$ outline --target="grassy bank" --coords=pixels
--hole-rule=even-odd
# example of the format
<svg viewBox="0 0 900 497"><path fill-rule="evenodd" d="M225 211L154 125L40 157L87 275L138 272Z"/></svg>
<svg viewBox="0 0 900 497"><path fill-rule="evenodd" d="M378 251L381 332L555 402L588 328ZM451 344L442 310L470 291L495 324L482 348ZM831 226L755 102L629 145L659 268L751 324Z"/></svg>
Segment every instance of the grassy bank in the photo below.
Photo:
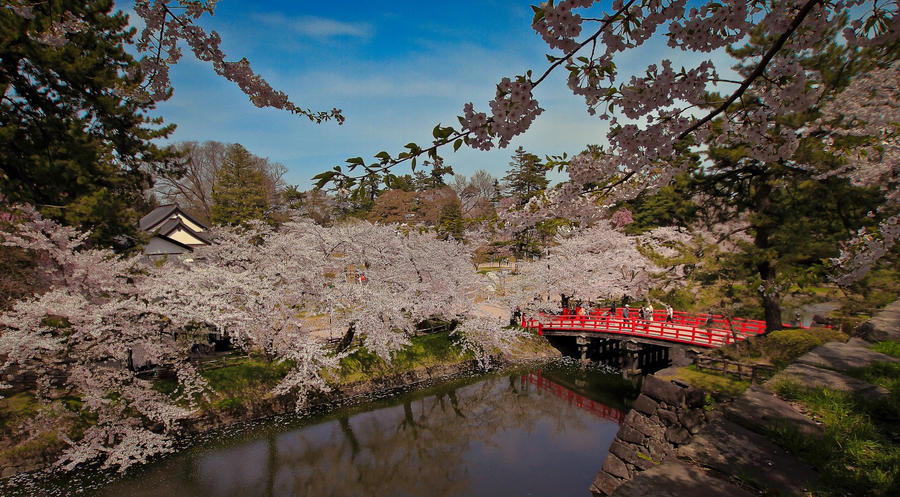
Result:
<svg viewBox="0 0 900 497"><path fill-rule="evenodd" d="M359 381L370 381L386 376L400 374L409 371L444 364L456 364L475 358L471 353L464 352L448 332L412 337L410 345L395 353L390 363L362 347L340 361L339 370L325 372L326 379L334 386L338 386Z"/></svg>
<svg viewBox="0 0 900 497"><path fill-rule="evenodd" d="M747 363L761 364L774 367L776 372L783 369L800 356L827 342L835 341L846 342L850 337L840 331L824 328L811 328L809 329L784 329L729 345L709 352L711 356ZM725 375L707 370L699 370L693 365L679 368L668 378L675 378L700 388L719 398L734 397L741 394L750 385L749 381L730 375Z"/></svg>
<svg viewBox="0 0 900 497"><path fill-rule="evenodd" d="M892 497L900 494L900 363L880 362L866 367L846 371L847 375L884 388L889 393L879 397L862 397L830 388L808 388L789 381L781 381L770 387L780 397L798 406L808 417L821 425L823 429L821 436L804 434L787 425L764 433L772 440L817 470L821 478L820 482L805 495L820 497L858 496L863 497ZM807 330L783 330L720 349L714 354L733 360L771 364L778 370L783 369L801 355L828 341L846 341L849 337L837 331L820 328ZM678 378L712 393L718 398L735 397L749 386L749 382L707 371L698 371L691 366L676 370ZM873 345L874 350L900 358L900 342L888 341Z"/></svg>
<svg viewBox="0 0 900 497"><path fill-rule="evenodd" d="M821 437L805 435L789 430L771 434L777 442L800 457L819 471L822 480L814 495L819 496L853 496L892 497L900 494L900 399L900 363L877 363L867 367L852 371L851 375L888 389L889 396L875 400L863 399L846 392L825 388L805 388L789 382L778 383L775 391L784 398L801 404L810 417L820 423L825 431Z"/></svg>

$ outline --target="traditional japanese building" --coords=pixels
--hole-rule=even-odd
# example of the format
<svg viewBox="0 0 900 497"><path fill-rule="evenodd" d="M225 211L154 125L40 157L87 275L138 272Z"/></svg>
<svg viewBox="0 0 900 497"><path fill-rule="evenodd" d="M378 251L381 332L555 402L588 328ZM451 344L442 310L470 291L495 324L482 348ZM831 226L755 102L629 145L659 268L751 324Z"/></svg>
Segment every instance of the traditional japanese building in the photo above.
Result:
<svg viewBox="0 0 900 497"><path fill-rule="evenodd" d="M143 217L138 224L141 231L153 235L144 247L144 254L153 258L169 255L177 255L193 252L195 247L208 245L212 242L207 232L208 228L182 210L175 204L169 204L158 207Z"/></svg>

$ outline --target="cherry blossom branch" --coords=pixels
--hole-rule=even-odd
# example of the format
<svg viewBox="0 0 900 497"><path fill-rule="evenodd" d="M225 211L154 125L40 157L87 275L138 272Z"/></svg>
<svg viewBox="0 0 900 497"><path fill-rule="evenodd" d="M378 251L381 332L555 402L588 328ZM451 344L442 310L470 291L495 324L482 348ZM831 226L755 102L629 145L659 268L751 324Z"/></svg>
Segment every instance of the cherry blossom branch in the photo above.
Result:
<svg viewBox="0 0 900 497"><path fill-rule="evenodd" d="M495 117L484 116L484 122L466 127L466 122L462 116L458 118L463 126L460 130L450 127L435 126L433 134L435 139L430 147L422 148L413 142L407 145L408 152L402 152L395 157L383 150L374 156L380 161L376 164L367 164L360 156L345 161L350 172L360 166L365 172L355 176L344 172L341 166L336 166L330 171L320 173L312 178L317 181L316 188L321 188L332 182L341 187L354 184L364 178L389 172L393 167L409 161L414 171L418 157L426 156L436 161L443 160L436 154L439 149L452 143L456 152L463 143L474 146L470 139L473 135L479 136L477 143L484 144L485 136L493 136L492 127L496 124ZM526 71L526 78L529 93L540 84L555 70L589 44L596 46L597 38L614 23L618 17L625 13L638 0L629 0L601 21L602 25L590 36L579 43L560 57L547 56L552 62L536 80L530 80L531 71ZM498 90L498 95L494 102L508 94ZM502 138L500 147L505 146Z"/></svg>
<svg viewBox="0 0 900 497"><path fill-rule="evenodd" d="M822 3L822 0L809 0L798 12L794 19L786 31L779 37L762 58L754 69L743 81L738 89L718 107L708 114L694 123L678 135L675 141L679 141L709 122L721 113L745 93L754 81L763 74L768 64L782 48L789 38L797 29L816 4Z"/></svg>

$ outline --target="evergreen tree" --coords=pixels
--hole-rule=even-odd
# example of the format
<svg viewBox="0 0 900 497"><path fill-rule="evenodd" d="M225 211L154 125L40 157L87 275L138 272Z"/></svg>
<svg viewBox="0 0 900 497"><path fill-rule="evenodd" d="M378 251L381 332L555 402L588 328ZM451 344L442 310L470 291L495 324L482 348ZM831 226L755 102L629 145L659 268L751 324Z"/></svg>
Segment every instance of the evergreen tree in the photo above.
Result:
<svg viewBox="0 0 900 497"><path fill-rule="evenodd" d="M546 189L550 181L546 177L547 168L535 154L527 153L521 145L515 151L507 173L503 179L504 183L504 191L506 195L517 197L519 205L523 205L533 197Z"/></svg>
<svg viewBox="0 0 900 497"><path fill-rule="evenodd" d="M20 15L8 7L0 8L0 87L3 97L0 103L0 192L12 201L33 204L45 215L67 224L91 229L94 243L125 248L135 244L136 222L142 210L142 192L151 185L148 169L174 169L169 156L150 141L167 136L175 126L162 126L162 119L150 119L144 114L155 106L150 101L140 98L143 76L136 61L124 51L123 44L130 42L134 34L124 13L112 13L113 0L91 0L80 2L50 0L31 4L30 16Z"/></svg>
<svg viewBox="0 0 900 497"><path fill-rule="evenodd" d="M457 240L463 240L464 225L460 202L457 198L445 205L442 210L438 228L438 233L442 234L442 239L447 239L451 237Z"/></svg>
<svg viewBox="0 0 900 497"><path fill-rule="evenodd" d="M228 146L223 164L218 172L212 194L213 202L211 209L212 222L219 224L236 225L252 219L263 219L269 207L267 195L265 174L255 166L254 157L245 148L238 144Z"/></svg>
<svg viewBox="0 0 900 497"><path fill-rule="evenodd" d="M826 151L820 139L814 134L800 135L799 130L815 120L819 110L812 108L797 113L781 116L771 134L778 137L781 130L790 130L798 136L799 146L791 159L767 162L753 159L749 151L754 142L724 148L714 145L721 126L714 126L708 156L713 162L698 175L696 185L708 201L703 211L714 210L720 214L718 221L743 218L749 226L738 227L752 238L752 242L743 244L744 250L729 256L730 270L743 275L750 287L758 290L769 332L782 327L781 295L794 284L812 281L823 274L823 261L838 255L839 242L867 223L866 212L875 209L881 198L877 192L852 186L847 178L836 176L818 180L806 165L815 165L817 171L835 170L841 166L841 160ZM797 62L806 66L822 68L822 81L815 82L823 88L822 101L832 98L868 65L869 55L844 47L823 42L821 49L810 55L797 57ZM747 64L737 66L744 74L752 69L752 62L769 40L763 39L758 29L746 46L729 48L730 54ZM736 107L749 111L762 104L762 97L744 98Z"/></svg>

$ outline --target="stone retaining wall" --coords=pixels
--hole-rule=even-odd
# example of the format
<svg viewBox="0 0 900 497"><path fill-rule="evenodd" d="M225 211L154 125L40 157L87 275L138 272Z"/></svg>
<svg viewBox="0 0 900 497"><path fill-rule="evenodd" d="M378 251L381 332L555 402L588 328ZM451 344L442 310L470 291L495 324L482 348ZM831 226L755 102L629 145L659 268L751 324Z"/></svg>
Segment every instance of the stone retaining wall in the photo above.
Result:
<svg viewBox="0 0 900 497"><path fill-rule="evenodd" d="M660 464L668 455L673 454L678 447L687 443L710 419L704 408L705 392L697 388L670 382L649 375L644 378L641 393L626 416L610 448L610 452L590 489L595 496L610 496L621 484L631 479L638 473Z"/></svg>

